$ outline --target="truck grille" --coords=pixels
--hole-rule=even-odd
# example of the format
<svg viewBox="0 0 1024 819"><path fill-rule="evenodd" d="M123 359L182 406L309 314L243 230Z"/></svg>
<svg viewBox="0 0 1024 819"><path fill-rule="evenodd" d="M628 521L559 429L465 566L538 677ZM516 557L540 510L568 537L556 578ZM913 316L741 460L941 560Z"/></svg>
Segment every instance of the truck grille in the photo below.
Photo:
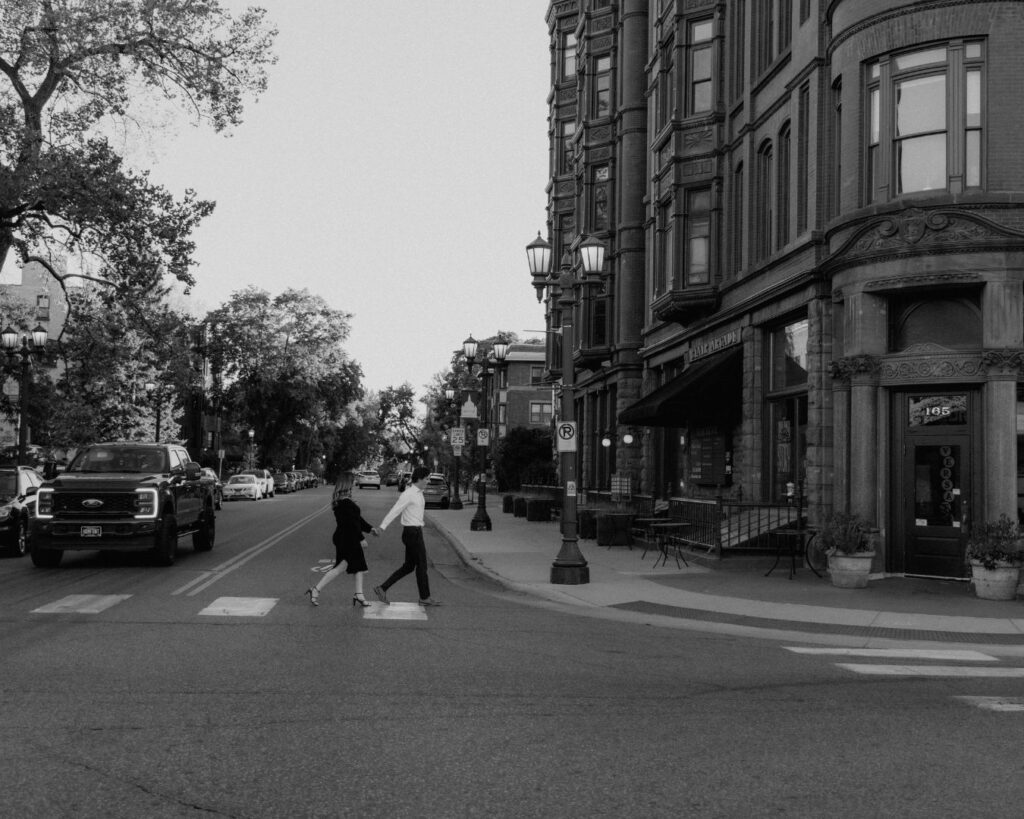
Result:
<svg viewBox="0 0 1024 819"><path fill-rule="evenodd" d="M137 512L137 496L134 492L104 492L82 493L55 492L53 497L54 505L53 509L55 517L93 518L100 519L131 517ZM85 502L90 501L101 501L102 505L96 506Z"/></svg>

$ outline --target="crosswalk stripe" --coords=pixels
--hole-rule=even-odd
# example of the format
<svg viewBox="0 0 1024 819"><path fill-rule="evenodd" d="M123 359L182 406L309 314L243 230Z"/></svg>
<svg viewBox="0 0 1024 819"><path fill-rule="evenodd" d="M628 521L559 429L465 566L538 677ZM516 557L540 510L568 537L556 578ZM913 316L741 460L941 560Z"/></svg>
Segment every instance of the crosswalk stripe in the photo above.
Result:
<svg viewBox="0 0 1024 819"><path fill-rule="evenodd" d="M980 696L957 696L953 698L960 700L983 710L999 712L1024 712L1024 697L1002 697Z"/></svg>
<svg viewBox="0 0 1024 819"><path fill-rule="evenodd" d="M1024 667L1009 667L931 666L842 663L836 663L837 667L864 675L887 676L950 677L981 678L988 677L1017 678L1024 677Z"/></svg>
<svg viewBox="0 0 1024 819"><path fill-rule="evenodd" d="M395 620L427 620L428 616L424 608L417 603L397 602L387 604L372 602L370 606L363 609L363 618L368 619Z"/></svg>
<svg viewBox="0 0 1024 819"><path fill-rule="evenodd" d="M220 597L199 612L199 615L216 616L230 616L259 617L266 616L274 607L279 600L275 598Z"/></svg>
<svg viewBox="0 0 1024 819"><path fill-rule="evenodd" d="M789 651L800 654L836 656L847 656L871 658L907 658L921 660L927 659L934 660L980 662L999 662L996 657L975 650L937 649L900 649L832 648L824 648L797 646L784 646Z"/></svg>
<svg viewBox="0 0 1024 819"><path fill-rule="evenodd" d="M30 613L51 614L64 614L68 613L83 614L97 614L131 597L131 595L107 595L78 594L67 596L47 605L35 609Z"/></svg>

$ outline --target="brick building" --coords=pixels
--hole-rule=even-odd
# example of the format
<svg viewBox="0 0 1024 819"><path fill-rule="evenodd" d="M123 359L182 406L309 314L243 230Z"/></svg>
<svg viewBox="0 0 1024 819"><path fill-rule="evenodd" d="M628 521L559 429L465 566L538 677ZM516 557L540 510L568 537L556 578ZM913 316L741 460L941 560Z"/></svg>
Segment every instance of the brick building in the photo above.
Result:
<svg viewBox="0 0 1024 819"><path fill-rule="evenodd" d="M561 0L548 8L552 61L548 235L555 260L574 253L583 238L598 237L608 250L601 284L575 288L574 404L581 442L577 472L584 488L605 489L615 474L652 496L721 496L768 502L803 489L813 523L835 508L865 515L882 533L876 572L963 577L965 540L970 525L1018 513L1024 397L1024 164L1017 137L1024 126L1024 106L1018 105L1024 3L905 0ZM561 325L555 281L544 290L550 331ZM548 372L560 375L559 338L550 333Z"/></svg>

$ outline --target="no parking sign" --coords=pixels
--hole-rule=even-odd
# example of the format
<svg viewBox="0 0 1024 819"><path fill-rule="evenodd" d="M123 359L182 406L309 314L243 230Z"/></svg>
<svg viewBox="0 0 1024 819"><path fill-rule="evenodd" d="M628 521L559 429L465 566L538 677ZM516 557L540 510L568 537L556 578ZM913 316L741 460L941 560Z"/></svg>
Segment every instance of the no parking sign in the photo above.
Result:
<svg viewBox="0 0 1024 819"><path fill-rule="evenodd" d="M577 429L576 422L572 421L563 421L558 423L556 428L557 448L557 452L577 452Z"/></svg>

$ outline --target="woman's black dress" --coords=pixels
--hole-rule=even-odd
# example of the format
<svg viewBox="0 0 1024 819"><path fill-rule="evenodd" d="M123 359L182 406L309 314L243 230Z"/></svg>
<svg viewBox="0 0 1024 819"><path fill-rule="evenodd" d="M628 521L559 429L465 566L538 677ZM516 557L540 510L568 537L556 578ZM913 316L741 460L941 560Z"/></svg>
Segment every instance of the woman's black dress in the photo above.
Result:
<svg viewBox="0 0 1024 819"><path fill-rule="evenodd" d="M369 570L361 544L364 533L369 533L373 527L362 518L359 507L351 498L343 498L333 506L337 526L332 538L336 551L335 567L342 561L347 562L346 573L352 574Z"/></svg>

